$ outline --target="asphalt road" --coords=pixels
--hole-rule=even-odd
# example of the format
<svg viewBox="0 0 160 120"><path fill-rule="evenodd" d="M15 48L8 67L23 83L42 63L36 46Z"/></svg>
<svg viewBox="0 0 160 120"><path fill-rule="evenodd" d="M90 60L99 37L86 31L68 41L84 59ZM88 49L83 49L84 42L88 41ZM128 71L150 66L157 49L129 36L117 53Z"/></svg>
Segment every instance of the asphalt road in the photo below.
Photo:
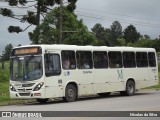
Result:
<svg viewBox="0 0 160 120"><path fill-rule="evenodd" d="M95 117L97 115L98 116L99 113L103 115L101 112L92 112L95 111L134 111L131 113L137 114L136 110L137 111L150 111L150 112L155 111L157 111L153 113L160 113L160 91L152 90L142 90L138 92L133 96L127 97L129 96L121 96L118 94L114 94L107 97L102 98L97 96L91 96L86 98L84 97L75 102L67 103L60 100L59 101L55 100L51 100L46 104L40 104L36 102L30 103L22 104L7 106L2 106L0 107L0 111L37 111L35 112L42 111L89 111L93 111L85 114L91 114L91 116L95 116L93 117L84 117L86 116L78 117L68 117L66 118L66 114L71 114L71 112L67 113L63 112L58 113L60 117L55 117L54 116L54 120L56 119L61 120L67 120L65 119L72 120L86 120L91 119L95 120L100 119L100 120L109 119L113 120L117 119L128 120L132 120L136 117L133 117L135 116L119 118L115 116L120 113L120 117L123 113L124 112L115 113L111 114L106 112L106 114L110 114L112 116L108 117ZM160 117L155 117L157 116L151 117L147 117L149 118L138 116L136 119L146 120L147 118L148 120L155 119L160 120ZM53 119L53 118L49 117L47 118L44 119ZM11 118L16 120L18 119L16 118ZM39 118L36 119L39 120ZM2 118L5 119L7 118Z"/></svg>

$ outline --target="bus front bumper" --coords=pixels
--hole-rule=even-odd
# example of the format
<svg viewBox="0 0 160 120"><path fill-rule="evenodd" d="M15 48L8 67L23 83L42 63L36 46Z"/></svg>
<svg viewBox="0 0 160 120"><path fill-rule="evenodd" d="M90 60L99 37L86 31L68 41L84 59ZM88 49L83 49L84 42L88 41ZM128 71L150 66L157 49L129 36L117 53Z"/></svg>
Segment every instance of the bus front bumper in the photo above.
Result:
<svg viewBox="0 0 160 120"><path fill-rule="evenodd" d="M28 92L27 91L23 92L11 91L10 89L10 98L21 99L25 99L38 98L45 98L45 96L44 92L41 91L43 90L38 91L34 91Z"/></svg>

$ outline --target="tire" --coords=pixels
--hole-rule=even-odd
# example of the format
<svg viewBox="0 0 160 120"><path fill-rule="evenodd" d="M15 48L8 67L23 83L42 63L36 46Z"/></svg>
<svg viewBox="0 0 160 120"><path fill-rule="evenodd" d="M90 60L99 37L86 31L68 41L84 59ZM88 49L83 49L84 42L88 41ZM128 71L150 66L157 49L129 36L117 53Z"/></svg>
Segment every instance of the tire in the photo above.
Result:
<svg viewBox="0 0 160 120"><path fill-rule="evenodd" d="M105 92L107 93L99 93L97 94L101 97L106 97L110 95L110 92Z"/></svg>
<svg viewBox="0 0 160 120"><path fill-rule="evenodd" d="M126 91L121 91L120 94L124 96L124 95L129 96L131 96L135 94L135 83L133 81L129 80L126 85Z"/></svg>
<svg viewBox="0 0 160 120"><path fill-rule="evenodd" d="M43 99L36 99L37 101L38 102L43 104L47 102L49 99L50 98L47 98Z"/></svg>
<svg viewBox="0 0 160 120"><path fill-rule="evenodd" d="M135 83L132 81L128 81L126 87L126 94L127 96L131 96L135 94Z"/></svg>
<svg viewBox="0 0 160 120"><path fill-rule="evenodd" d="M72 102L76 100L77 98L77 91L75 86L71 84L70 84L68 85L67 86L65 92L65 97L63 97L63 100L67 102Z"/></svg>

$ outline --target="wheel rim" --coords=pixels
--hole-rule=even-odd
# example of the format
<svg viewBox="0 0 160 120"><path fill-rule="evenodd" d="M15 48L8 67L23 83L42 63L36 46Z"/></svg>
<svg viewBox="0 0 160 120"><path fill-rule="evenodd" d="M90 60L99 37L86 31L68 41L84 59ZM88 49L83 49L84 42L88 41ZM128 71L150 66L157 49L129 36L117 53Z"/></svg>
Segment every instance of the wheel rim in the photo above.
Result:
<svg viewBox="0 0 160 120"><path fill-rule="evenodd" d="M67 93L67 94L69 98L73 98L74 96L74 90L73 89L69 89Z"/></svg>
<svg viewBox="0 0 160 120"><path fill-rule="evenodd" d="M129 93L133 93L134 89L132 84L129 84L128 87L128 91Z"/></svg>

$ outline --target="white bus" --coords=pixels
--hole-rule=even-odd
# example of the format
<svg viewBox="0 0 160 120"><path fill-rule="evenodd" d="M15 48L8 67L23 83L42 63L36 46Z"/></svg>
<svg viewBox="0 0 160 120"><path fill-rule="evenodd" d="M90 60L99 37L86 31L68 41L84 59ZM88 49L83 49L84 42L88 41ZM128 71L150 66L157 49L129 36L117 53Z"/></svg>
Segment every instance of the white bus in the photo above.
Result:
<svg viewBox="0 0 160 120"><path fill-rule="evenodd" d="M110 92L118 91L120 94L129 96L134 95L135 91L139 89L151 86L157 85L159 81L158 75L157 58L155 49L151 48L118 47L94 46L61 45L28 45L14 48L11 53L10 62L10 98L35 98L38 102L42 103L46 102L50 98L55 98L59 97L69 102L75 101L80 96L95 94L102 96L110 95Z"/></svg>

